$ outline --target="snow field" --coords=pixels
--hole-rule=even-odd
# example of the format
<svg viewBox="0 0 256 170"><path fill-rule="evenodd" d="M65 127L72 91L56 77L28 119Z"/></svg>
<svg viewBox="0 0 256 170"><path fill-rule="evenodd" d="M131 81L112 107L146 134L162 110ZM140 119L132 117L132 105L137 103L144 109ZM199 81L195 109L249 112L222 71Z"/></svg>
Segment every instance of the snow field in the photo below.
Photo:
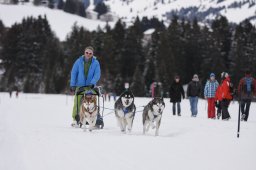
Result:
<svg viewBox="0 0 256 170"><path fill-rule="evenodd" d="M117 123L113 113L104 117L104 121L105 125L104 129L91 132L84 132L79 128L72 128L70 125L72 120L71 115L73 100L73 96L57 95L31 94L21 94L17 99L13 97L10 100L8 93L0 93L0 169L9 170L13 170L17 169L22 170L57 170L55 169L66 170L74 169L81 170L88 169L135 170L133 169L152 170L158 169L165 170L173 169L220 170L225 169L239 170L243 169L252 170L256 168L255 158L256 154L256 117L255 113L256 109L256 104L252 103L249 122L241 122L241 134L239 139L236 138L238 106L236 102L230 105L230 111L232 119L230 121L212 120L207 119L204 100L199 100L199 114L197 118L190 118L189 103L187 99L182 101L181 106L182 110L181 117L171 116L171 106L169 99L165 99L166 104L158 137L154 137L154 130L151 129L147 135L142 135L142 117L141 112L136 113L131 134L122 134L117 126ZM137 111L141 111L143 108L139 107L147 104L150 100L149 98L136 98ZM113 108L114 102L106 101L104 107ZM111 111L105 110L105 115Z"/></svg>

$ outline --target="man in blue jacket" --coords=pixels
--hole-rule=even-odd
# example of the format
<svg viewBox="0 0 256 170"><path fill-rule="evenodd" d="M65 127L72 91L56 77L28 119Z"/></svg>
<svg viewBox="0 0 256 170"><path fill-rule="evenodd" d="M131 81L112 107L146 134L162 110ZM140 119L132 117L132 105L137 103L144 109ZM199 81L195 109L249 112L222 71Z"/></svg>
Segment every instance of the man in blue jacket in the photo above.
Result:
<svg viewBox="0 0 256 170"><path fill-rule="evenodd" d="M100 66L99 62L93 54L94 50L93 47L90 46L85 48L85 50L84 55L80 56L75 62L72 68L71 74L70 87L70 91L73 93L79 89L80 87L87 86L92 90L100 78L101 73L100 72ZM74 104L73 108L72 117L73 119L72 126L74 126L78 123L76 119L77 111L77 96L75 96ZM81 95L79 95L78 98L78 103L80 103L81 99Z"/></svg>

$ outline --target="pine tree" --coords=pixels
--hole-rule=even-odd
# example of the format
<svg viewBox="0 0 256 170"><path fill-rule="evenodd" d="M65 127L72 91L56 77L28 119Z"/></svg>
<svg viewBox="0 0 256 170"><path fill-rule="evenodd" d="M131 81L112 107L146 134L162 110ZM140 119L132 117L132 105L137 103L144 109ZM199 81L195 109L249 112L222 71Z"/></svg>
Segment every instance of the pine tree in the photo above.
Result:
<svg viewBox="0 0 256 170"><path fill-rule="evenodd" d="M64 11L72 14L75 14L77 10L77 8L75 0L67 0L64 7Z"/></svg>
<svg viewBox="0 0 256 170"><path fill-rule="evenodd" d="M6 30L4 25L0 19L0 61L2 58L2 54L3 44L3 40ZM2 66L1 67L1 62L0 65L0 70Z"/></svg>
<svg viewBox="0 0 256 170"><path fill-rule="evenodd" d="M144 59L144 56L142 48L142 38L143 34L140 26L140 22L138 18L137 19L134 25L128 28L126 34L124 42L124 46L121 54L122 56L120 64L121 64L121 75L129 81L130 81L132 77L137 66L137 65L141 65Z"/></svg>
<svg viewBox="0 0 256 170"><path fill-rule="evenodd" d="M247 70L251 70L254 75L256 72L256 68L255 70L256 64L256 39L255 41L256 35L256 30L254 26L248 21L250 20L245 20L245 21L239 24L236 28L233 38L232 46L230 54L231 64L230 70L233 74L233 78L235 83L238 83L239 79L244 76L244 72Z"/></svg>
<svg viewBox="0 0 256 170"><path fill-rule="evenodd" d="M142 97L146 95L146 89L145 82L144 78L142 74L142 71L138 65L135 70L135 72L133 76L133 79L131 85L131 90L133 91L134 95L138 97Z"/></svg>
<svg viewBox="0 0 256 170"><path fill-rule="evenodd" d="M52 56L56 48L52 48L54 45L50 43L51 39L56 39L50 28L47 19L40 16L36 19L31 17L24 19L21 24L17 24L10 28L6 35L4 42L3 55L3 60L6 72L4 76L4 83L6 87L11 87L16 86L25 92L46 92L47 77L52 74L53 68L54 62L52 62L55 56ZM51 53L47 47L51 44ZM54 88L50 92L56 92ZM55 47L59 42L56 40ZM51 74L46 74L46 72L50 72ZM56 82L51 82L52 85Z"/></svg>
<svg viewBox="0 0 256 170"><path fill-rule="evenodd" d="M228 70L229 68L229 54L231 42L231 29L227 19L223 16L220 17L213 21L212 26L213 31L213 35L215 39L215 42L218 47L220 51L219 57L221 57L224 61L225 66L224 70Z"/></svg>
<svg viewBox="0 0 256 170"><path fill-rule="evenodd" d="M59 0L58 3L57 8L59 9L63 9L65 5L64 1L63 0Z"/></svg>
<svg viewBox="0 0 256 170"><path fill-rule="evenodd" d="M81 2L77 2L77 14L80 16L85 17L86 16L84 4Z"/></svg>
<svg viewBox="0 0 256 170"><path fill-rule="evenodd" d="M114 77L115 76L120 73L121 67L122 69L121 63L123 48L124 48L125 30L124 26L121 21L122 20L118 20L114 28L111 33L111 34L113 41L113 58L111 58L112 61L115 67L112 67L110 71L111 75L112 73Z"/></svg>
<svg viewBox="0 0 256 170"><path fill-rule="evenodd" d="M41 4L41 0L34 0L33 3L33 4L37 6Z"/></svg>
<svg viewBox="0 0 256 170"><path fill-rule="evenodd" d="M48 0L48 7L52 9L54 8L54 0Z"/></svg>
<svg viewBox="0 0 256 170"><path fill-rule="evenodd" d="M17 58L18 48L19 36L22 32L22 28L20 24L14 24L6 33L4 37L3 38L3 42L2 59L2 63L5 70L5 72L3 76L3 79L1 84L2 88L7 88L6 91L9 88L13 88L12 87L15 81L16 70L15 69L17 62L16 63Z"/></svg>
<svg viewBox="0 0 256 170"><path fill-rule="evenodd" d="M147 87L147 89L149 89L151 84L155 81L159 81L159 70L160 66L157 65L157 61L159 56L159 51L160 37L161 31L158 29L156 29L153 33L152 35L151 42L149 42L148 46L145 47L145 55L146 53L143 74L144 80L145 78L145 83Z"/></svg>
<svg viewBox="0 0 256 170"><path fill-rule="evenodd" d="M98 14L98 18L102 15L108 12L108 9L104 2L100 2L102 3L98 3L95 7L94 12L95 10Z"/></svg>

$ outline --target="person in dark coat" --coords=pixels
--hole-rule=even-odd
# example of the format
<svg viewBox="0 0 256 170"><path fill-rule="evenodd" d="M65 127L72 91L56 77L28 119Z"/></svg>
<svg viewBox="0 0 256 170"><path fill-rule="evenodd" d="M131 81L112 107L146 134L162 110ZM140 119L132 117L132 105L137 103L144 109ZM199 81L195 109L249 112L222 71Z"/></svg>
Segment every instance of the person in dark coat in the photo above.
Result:
<svg viewBox="0 0 256 170"><path fill-rule="evenodd" d="M196 73L193 77L192 81L188 84L187 93L188 98L189 98L191 109L192 117L196 117L198 112L197 106L198 104L198 97L200 96L201 92L201 85L199 81L199 78L197 74Z"/></svg>
<svg viewBox="0 0 256 170"><path fill-rule="evenodd" d="M245 73L245 77L241 78L240 82L239 83L238 90L238 94L241 101L241 110L242 116L241 120L246 122L249 116L249 112L251 103L253 96L256 96L256 81L252 76L250 71L248 69Z"/></svg>
<svg viewBox="0 0 256 170"><path fill-rule="evenodd" d="M181 83L180 82L180 77L178 76L176 76L174 77L174 81L171 85L169 89L170 101L172 104L173 102L173 115L176 115L176 104L177 106L178 116L181 116L181 106L180 108L181 97L185 98L184 90Z"/></svg>

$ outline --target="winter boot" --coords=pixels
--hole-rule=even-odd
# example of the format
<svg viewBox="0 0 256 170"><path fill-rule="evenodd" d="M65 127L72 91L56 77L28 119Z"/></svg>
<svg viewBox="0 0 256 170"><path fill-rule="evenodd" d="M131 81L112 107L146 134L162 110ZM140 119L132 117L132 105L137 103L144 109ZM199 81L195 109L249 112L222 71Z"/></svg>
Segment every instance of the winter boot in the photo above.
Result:
<svg viewBox="0 0 256 170"><path fill-rule="evenodd" d="M217 113L217 119L220 119L221 115L221 113Z"/></svg>
<svg viewBox="0 0 256 170"><path fill-rule="evenodd" d="M245 114L242 114L241 121L244 121L246 116Z"/></svg>
<svg viewBox="0 0 256 170"><path fill-rule="evenodd" d="M77 122L77 121L74 120L71 124L72 127L78 128L79 126Z"/></svg>

